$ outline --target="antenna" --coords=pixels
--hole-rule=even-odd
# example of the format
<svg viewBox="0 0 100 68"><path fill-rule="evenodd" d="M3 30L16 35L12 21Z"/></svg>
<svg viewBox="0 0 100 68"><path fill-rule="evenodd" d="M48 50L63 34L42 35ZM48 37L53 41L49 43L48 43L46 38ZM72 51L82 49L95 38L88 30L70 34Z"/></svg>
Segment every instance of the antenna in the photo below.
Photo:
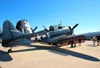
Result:
<svg viewBox="0 0 100 68"><path fill-rule="evenodd" d="M62 22L60 19L60 24L61 26Z"/></svg>
<svg viewBox="0 0 100 68"><path fill-rule="evenodd" d="M62 22L60 19L60 24L59 22L58 26L61 26Z"/></svg>

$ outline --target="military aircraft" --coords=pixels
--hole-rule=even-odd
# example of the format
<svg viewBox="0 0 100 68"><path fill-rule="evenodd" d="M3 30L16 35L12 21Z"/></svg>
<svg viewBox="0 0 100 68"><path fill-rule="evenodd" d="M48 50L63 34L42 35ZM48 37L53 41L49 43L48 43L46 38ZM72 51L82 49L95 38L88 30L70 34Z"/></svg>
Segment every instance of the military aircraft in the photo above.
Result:
<svg viewBox="0 0 100 68"><path fill-rule="evenodd" d="M62 35L68 36L73 34L74 33L74 29L79 25L77 24L72 27L72 28L69 26L63 26L62 27L61 22L60 20L60 24L56 25L51 25L48 30L47 28L43 26L44 28L45 29L34 33L35 36L30 39L33 39L33 41L38 41L45 38L47 34L47 36L49 39L50 37L49 41L52 37L53 39L52 40L53 42L55 36L58 41L59 37L57 36L61 36L62 38ZM26 32L31 33L35 31L34 30L36 30L37 27L35 27L35 28L32 32L30 32L31 30L28 22L25 22L27 20L22 20L18 22L16 26L17 29L23 33L28 33ZM28 27L27 28L22 26L26 26L26 24L24 23L27 23L29 27L29 30L27 29ZM24 30L24 31L23 32L23 30ZM25 30L26 30L26 31L25 32ZM46 40L47 40L47 39L46 38ZM43 42L43 41L42 40L42 42ZM45 42L46 42L46 41L45 40Z"/></svg>
<svg viewBox="0 0 100 68"><path fill-rule="evenodd" d="M70 47L73 47L73 44L72 43L76 44L74 43L80 43L84 42L86 38L92 39L92 37L95 35L100 34L97 32L95 32L91 34L91 33L88 33L80 35L73 35L74 31L74 29L79 25L77 24L72 27L72 28L69 26L62 26L61 22L60 20L60 24L56 25L51 25L48 30L45 26L43 26L44 28L45 29L34 33L35 37L32 37L31 40L43 42L45 42L56 46L57 47L61 47L59 46L71 44L72 46ZM23 27L22 28L21 27L19 31L23 32L20 30L24 29L27 30ZM34 30L36 30L37 27L36 26ZM45 36L48 35L48 38ZM24 24L21 25L24 26ZM91 35L93 36L91 37L90 35ZM68 31L70 32L65 32ZM20 24L19 26L21 26ZM17 29L19 29L18 27ZM96 33L98 34L95 34ZM86 36L87 35L89 36Z"/></svg>
<svg viewBox="0 0 100 68"><path fill-rule="evenodd" d="M38 41L39 39L46 37L46 35L48 35L48 37L51 37L52 36L53 37L53 36L61 36L61 35L66 35L67 37L68 35L72 35L74 31L74 29L78 26L78 24L74 25L72 29L70 26L62 26L60 21L60 24L57 25L52 25L49 27L49 29L46 28L43 26L44 27L44 30L41 30L42 31L34 32L37 29L37 26L33 30L30 28L30 26L27 20L26 19L24 19L17 22L17 24L16 27L18 30L23 33L26 33L27 34L27 33L32 33L32 31L36 37L34 37L34 40L37 40ZM37 38L36 38L37 37Z"/></svg>
<svg viewBox="0 0 100 68"><path fill-rule="evenodd" d="M79 43L84 42L84 40L90 39L94 36L100 36L100 32L95 32L83 34L76 35L72 35L73 31L73 29L79 24L76 24L73 28L69 27L69 29L64 28L51 31L49 31L43 30L47 32L43 33L40 32L42 31L38 32L26 33L22 33L19 29L18 31L9 20L6 20L5 22L4 20L3 27L2 42L2 46L5 47L10 47L10 50L9 48L8 52L12 52L12 49L14 46L21 45L23 44L21 42L25 43L27 41L29 45L31 42L30 38L32 38L33 37L35 41L38 40L37 38L39 38L39 43L40 42L44 42L55 45L57 47L63 46L65 44ZM22 26L21 28L23 28Z"/></svg>
<svg viewBox="0 0 100 68"><path fill-rule="evenodd" d="M35 31L37 27L34 27L36 28L32 30L27 21L28 20L22 20L18 21L17 26L16 24L16 28L14 27L12 23L8 20L4 21L3 27L2 42L2 46L5 47L9 47L11 48L7 51L10 52L12 51L12 47L17 46L15 45L22 44L18 42L22 41L25 42L23 41L27 42L24 40L30 41L30 37L31 39L33 37L35 41L40 39L41 41L43 39L44 42L44 39L48 38L49 39L55 37L62 36L63 35L67 35L65 36L72 34L73 30L77 25L78 27L78 24L76 24L71 30L71 26L70 28L69 26L70 29L66 28L61 28L61 25L58 29L51 31L53 30L48 31L44 30L37 32L33 32ZM50 26L50 30L52 28L54 28Z"/></svg>

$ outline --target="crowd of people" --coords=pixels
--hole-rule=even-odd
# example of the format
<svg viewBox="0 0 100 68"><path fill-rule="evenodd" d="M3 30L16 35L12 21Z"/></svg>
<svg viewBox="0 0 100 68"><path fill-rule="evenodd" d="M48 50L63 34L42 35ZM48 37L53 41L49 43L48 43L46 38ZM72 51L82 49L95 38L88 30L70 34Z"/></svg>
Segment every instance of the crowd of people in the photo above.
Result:
<svg viewBox="0 0 100 68"><path fill-rule="evenodd" d="M94 46L99 46L100 44L100 36L94 36L92 37L93 45ZM71 48L76 47L76 44L74 39L71 39L70 43L71 47ZM79 46L81 46L82 39L78 39Z"/></svg>

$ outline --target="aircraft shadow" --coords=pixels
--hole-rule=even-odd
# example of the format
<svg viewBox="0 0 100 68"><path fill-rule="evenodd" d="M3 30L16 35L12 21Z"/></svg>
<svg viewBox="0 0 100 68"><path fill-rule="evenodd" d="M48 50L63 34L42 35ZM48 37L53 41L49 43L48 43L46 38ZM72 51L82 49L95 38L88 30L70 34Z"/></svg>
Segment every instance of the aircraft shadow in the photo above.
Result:
<svg viewBox="0 0 100 68"><path fill-rule="evenodd" d="M20 52L26 51L39 50L49 50L51 52L61 55L66 56L70 55L71 56L77 57L83 59L96 62L100 61L100 59L99 59L95 57L84 54L77 52L69 50L63 48L59 48L48 46L40 46L34 45L34 47L30 49L27 49L14 51L11 53Z"/></svg>
<svg viewBox="0 0 100 68"><path fill-rule="evenodd" d="M57 49L50 51L57 54L61 54L65 56L68 55L76 57L87 60L92 61L96 61L94 62L100 61L100 59L99 59L95 57L84 54L77 52L69 50L63 49L61 48L60 50L59 48Z"/></svg>
<svg viewBox="0 0 100 68"><path fill-rule="evenodd" d="M6 52L0 50L0 61L4 61L5 62L13 60L12 59L12 57Z"/></svg>

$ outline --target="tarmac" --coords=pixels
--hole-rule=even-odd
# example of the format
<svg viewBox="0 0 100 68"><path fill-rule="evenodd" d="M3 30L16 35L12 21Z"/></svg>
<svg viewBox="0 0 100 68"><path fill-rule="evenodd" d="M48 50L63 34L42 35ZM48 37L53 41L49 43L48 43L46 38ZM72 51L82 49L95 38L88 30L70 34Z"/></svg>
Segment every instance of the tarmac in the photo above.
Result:
<svg viewBox="0 0 100 68"><path fill-rule="evenodd" d="M13 48L13 52L11 53L7 53L7 50L10 48L5 48L1 46L0 47L0 67L3 68L100 68L100 46L95 46L91 44L93 44L92 41L86 41L86 42L81 44L81 45L80 47L77 43L77 47L73 48L70 48L70 45L66 46L61 46L63 47L57 48L46 44L34 43L30 44L32 45L26 45L29 47L24 46L20 46Z"/></svg>

